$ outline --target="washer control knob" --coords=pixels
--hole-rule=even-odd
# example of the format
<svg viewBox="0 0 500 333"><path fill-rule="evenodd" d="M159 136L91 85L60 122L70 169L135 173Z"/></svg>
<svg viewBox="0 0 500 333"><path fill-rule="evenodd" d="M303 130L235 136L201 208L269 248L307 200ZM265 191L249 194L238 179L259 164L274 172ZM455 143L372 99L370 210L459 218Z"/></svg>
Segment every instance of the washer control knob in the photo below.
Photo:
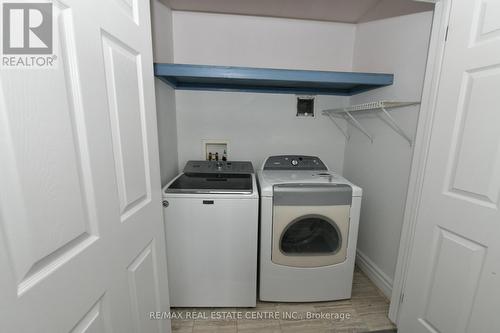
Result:
<svg viewBox="0 0 500 333"><path fill-rule="evenodd" d="M299 164L298 160L294 159L293 160L292 158L291 163L293 166L297 166Z"/></svg>
<svg viewBox="0 0 500 333"><path fill-rule="evenodd" d="M169 206L169 202L167 200L163 200L162 203L163 207L168 207Z"/></svg>

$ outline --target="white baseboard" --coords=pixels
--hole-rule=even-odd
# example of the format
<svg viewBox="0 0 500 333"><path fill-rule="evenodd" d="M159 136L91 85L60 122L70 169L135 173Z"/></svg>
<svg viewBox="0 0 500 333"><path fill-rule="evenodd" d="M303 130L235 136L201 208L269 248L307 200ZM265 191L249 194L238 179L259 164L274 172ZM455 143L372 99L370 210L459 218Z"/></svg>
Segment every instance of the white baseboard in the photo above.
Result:
<svg viewBox="0 0 500 333"><path fill-rule="evenodd" d="M384 273L370 258L363 253L357 249L356 262L357 265L367 276L383 293L388 299L391 299L393 280Z"/></svg>

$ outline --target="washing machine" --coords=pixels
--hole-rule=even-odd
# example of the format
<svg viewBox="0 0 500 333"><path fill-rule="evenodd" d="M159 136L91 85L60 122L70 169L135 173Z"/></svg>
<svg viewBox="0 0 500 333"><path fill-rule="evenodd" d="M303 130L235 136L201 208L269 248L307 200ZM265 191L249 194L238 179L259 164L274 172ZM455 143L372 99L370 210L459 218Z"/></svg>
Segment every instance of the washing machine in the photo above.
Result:
<svg viewBox="0 0 500 333"><path fill-rule="evenodd" d="M312 156L285 155L269 157L258 172L261 200L260 221L260 251L259 298L264 301L299 302L306 302L348 299L351 295L360 209L362 194L362 189L327 168L320 158Z"/></svg>
<svg viewBox="0 0 500 333"><path fill-rule="evenodd" d="M164 219L166 236L167 264L170 303L172 307L252 307L256 305L257 286L258 220L259 198L255 175L251 162L237 161L230 162L214 161L188 161L182 173L165 186L163 193Z"/></svg>

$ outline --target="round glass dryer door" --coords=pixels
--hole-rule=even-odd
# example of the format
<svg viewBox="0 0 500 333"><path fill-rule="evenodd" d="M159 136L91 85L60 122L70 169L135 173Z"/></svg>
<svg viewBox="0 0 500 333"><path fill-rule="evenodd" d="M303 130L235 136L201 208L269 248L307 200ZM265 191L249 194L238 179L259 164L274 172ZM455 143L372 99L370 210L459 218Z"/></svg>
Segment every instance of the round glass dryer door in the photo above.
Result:
<svg viewBox="0 0 500 333"><path fill-rule="evenodd" d="M340 250L342 242L342 236L337 225L330 219L324 216L318 215L308 215L297 218L288 225L283 232L280 241L280 249L283 254L288 255L332 255Z"/></svg>
<svg viewBox="0 0 500 333"><path fill-rule="evenodd" d="M347 246L349 231L349 205L315 206L276 205L273 210L272 254L271 259L273 263L295 267L317 267L337 264L345 261L347 256Z"/></svg>

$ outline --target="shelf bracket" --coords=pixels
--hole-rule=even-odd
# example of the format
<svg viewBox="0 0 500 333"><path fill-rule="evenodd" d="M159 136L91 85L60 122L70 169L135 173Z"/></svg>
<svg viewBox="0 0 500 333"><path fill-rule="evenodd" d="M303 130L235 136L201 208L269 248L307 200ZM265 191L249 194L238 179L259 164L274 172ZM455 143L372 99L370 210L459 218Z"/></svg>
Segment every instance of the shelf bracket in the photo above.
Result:
<svg viewBox="0 0 500 333"><path fill-rule="evenodd" d="M326 113L326 114L339 130L343 134L347 141L351 138L350 137L347 132L347 131L343 129L341 125L339 124L335 118L335 117L328 113Z"/></svg>
<svg viewBox="0 0 500 333"><path fill-rule="evenodd" d="M366 136L370 139L371 143L373 143L373 137L361 124L355 117L353 117L349 111L346 111L345 114L352 120L352 124L358 129Z"/></svg>
<svg viewBox="0 0 500 333"><path fill-rule="evenodd" d="M382 107L380 108L389 120L390 120L391 126L397 133L407 140L411 148L412 144L412 140L404 131L398 124L396 121L384 107Z"/></svg>

